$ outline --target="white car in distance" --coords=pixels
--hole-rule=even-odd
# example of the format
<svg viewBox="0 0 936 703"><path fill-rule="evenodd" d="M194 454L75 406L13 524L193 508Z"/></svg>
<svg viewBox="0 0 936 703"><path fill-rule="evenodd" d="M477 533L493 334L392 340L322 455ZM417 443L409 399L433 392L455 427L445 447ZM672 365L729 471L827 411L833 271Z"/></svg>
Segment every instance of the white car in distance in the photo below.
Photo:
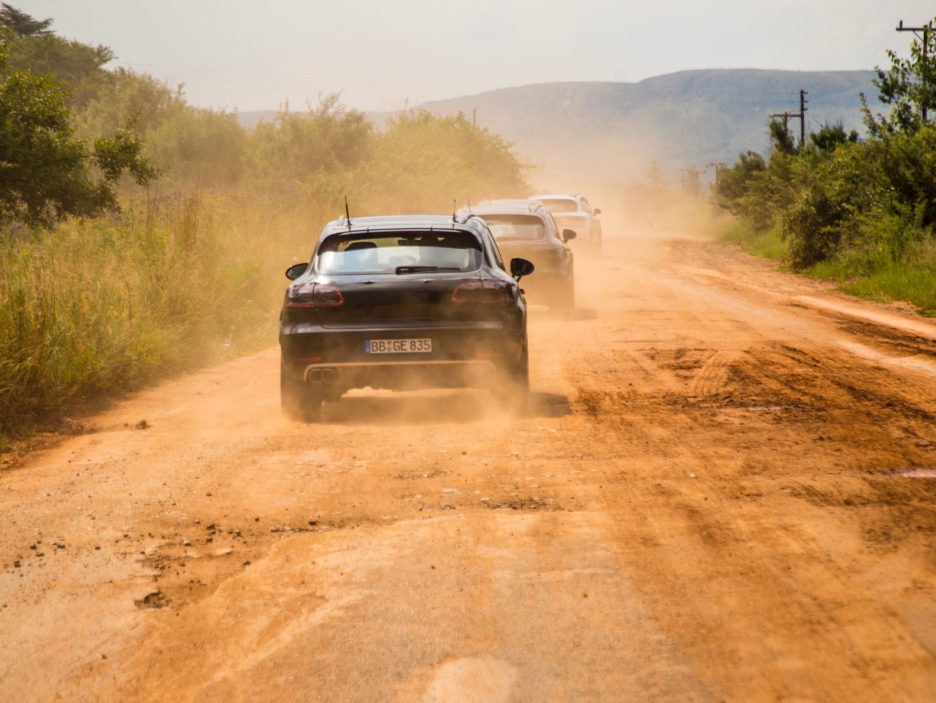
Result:
<svg viewBox="0 0 936 703"><path fill-rule="evenodd" d="M584 195L578 194L542 194L531 196L530 200L539 201L549 210L556 222L559 230L568 229L574 230L577 234L576 245L596 251L600 251L602 238L602 228L601 223L597 216L602 212L599 208L593 208Z"/></svg>

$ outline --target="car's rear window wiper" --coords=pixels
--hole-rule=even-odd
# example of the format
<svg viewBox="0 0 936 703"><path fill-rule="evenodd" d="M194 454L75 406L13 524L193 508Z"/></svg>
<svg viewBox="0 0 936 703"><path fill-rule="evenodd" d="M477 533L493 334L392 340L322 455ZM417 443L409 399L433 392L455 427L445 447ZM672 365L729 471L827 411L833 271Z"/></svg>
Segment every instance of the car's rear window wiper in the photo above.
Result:
<svg viewBox="0 0 936 703"><path fill-rule="evenodd" d="M462 269L455 267L443 267L427 265L406 265L396 267L395 272L397 275L401 274L426 272L433 271L458 271Z"/></svg>

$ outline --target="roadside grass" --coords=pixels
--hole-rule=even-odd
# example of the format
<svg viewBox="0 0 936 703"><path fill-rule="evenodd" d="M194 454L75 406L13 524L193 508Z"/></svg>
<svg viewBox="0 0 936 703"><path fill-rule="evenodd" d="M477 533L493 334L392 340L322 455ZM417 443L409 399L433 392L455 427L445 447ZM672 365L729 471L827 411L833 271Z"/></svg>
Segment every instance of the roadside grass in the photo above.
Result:
<svg viewBox="0 0 936 703"><path fill-rule="evenodd" d="M729 224L722 229L720 236L725 241L733 242L749 253L754 255L773 260L783 260L787 252L787 244L780 237L776 229L770 229L758 232L752 232L741 223L736 221Z"/></svg>
<svg viewBox="0 0 936 703"><path fill-rule="evenodd" d="M914 305L920 314L936 317L936 240L931 239L911 246L900 260L859 249L847 250L832 259L820 262L802 271L804 275L821 280L838 283L838 290L863 299L881 301L904 301ZM784 260L788 248L775 229L753 232L741 222L734 221L721 229L720 236L722 240L735 243L751 254L774 260Z"/></svg>
<svg viewBox="0 0 936 703"><path fill-rule="evenodd" d="M240 355L276 341L276 316L285 282L281 272L292 262L308 255L323 218L314 212L284 214L275 208L232 197L184 198L178 195L127 203L121 216L91 221L68 220L52 231L12 232L0 244L0 453L9 447L9 441L60 421L65 413L92 399L121 395L159 377Z"/></svg>
<svg viewBox="0 0 936 703"><path fill-rule="evenodd" d="M806 272L810 276L824 280L837 282L839 290L864 299L882 301L905 301L915 306L920 314L936 318L936 269L898 262L888 262L872 272L862 276L855 276L853 269L833 261L816 264Z"/></svg>

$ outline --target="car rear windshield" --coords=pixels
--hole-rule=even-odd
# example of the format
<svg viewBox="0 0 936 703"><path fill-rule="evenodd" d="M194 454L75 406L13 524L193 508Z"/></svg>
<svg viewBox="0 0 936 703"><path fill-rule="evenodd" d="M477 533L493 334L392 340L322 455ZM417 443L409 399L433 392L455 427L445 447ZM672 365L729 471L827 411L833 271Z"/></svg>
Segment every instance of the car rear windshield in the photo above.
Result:
<svg viewBox="0 0 936 703"><path fill-rule="evenodd" d="M574 212L578 209L575 200L563 198L561 199L540 199L540 201L549 211L554 213L561 212Z"/></svg>
<svg viewBox="0 0 936 703"><path fill-rule="evenodd" d="M520 214L491 214L482 216L496 240L527 239L538 239L545 237L546 231L542 218L536 216Z"/></svg>
<svg viewBox="0 0 936 703"><path fill-rule="evenodd" d="M315 268L319 273L334 274L396 274L421 273L435 271L470 271L479 268L482 260L481 244L476 237L468 232L455 230L440 232L410 232L337 234L329 237L322 243L316 256Z"/></svg>

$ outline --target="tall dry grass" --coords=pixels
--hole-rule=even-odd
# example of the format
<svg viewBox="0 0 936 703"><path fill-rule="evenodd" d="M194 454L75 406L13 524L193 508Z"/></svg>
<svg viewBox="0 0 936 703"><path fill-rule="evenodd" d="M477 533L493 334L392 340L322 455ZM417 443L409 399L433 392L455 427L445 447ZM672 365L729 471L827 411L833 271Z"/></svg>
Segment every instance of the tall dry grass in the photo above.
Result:
<svg viewBox="0 0 936 703"><path fill-rule="evenodd" d="M281 270L295 259L307 256L325 216L312 210L285 212L262 202L230 197L187 198L176 195L127 203L122 216L92 221L67 221L52 231L24 232L1 243L0 254L0 450L9 438L28 432L87 399L126 392L166 374L227 358L276 341L276 315L285 280Z"/></svg>

